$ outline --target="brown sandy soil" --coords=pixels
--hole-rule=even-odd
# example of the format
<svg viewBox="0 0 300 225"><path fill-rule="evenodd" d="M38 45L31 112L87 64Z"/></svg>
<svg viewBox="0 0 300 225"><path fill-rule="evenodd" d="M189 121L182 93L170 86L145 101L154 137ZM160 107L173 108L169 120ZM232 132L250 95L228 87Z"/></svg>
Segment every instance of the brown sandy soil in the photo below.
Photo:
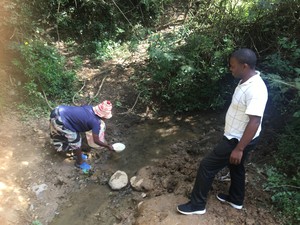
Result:
<svg viewBox="0 0 300 225"><path fill-rule="evenodd" d="M202 157L189 154L182 149L194 149L194 147L186 143L178 143L173 145L173 154L160 162L156 167L147 167L147 172L149 179L153 184L154 189L148 193L150 198L141 203L138 208L138 216L136 224L140 225L165 224L163 225L180 224L188 224L192 225L209 224L269 224L280 224L280 222L273 217L270 208L270 198L266 193L262 191L262 182L265 178L257 170L255 164L247 163L247 177L246 198L243 210L236 210L227 204L221 203L215 198L216 194L221 192L226 193L230 183L228 179L221 180L222 176L227 174L227 170L225 169L219 173L214 182L209 195L206 214L202 215L185 216L176 212L177 205L185 203L189 200L188 197L191 191L199 162ZM196 141L193 145L197 144Z"/></svg>
<svg viewBox="0 0 300 225"><path fill-rule="evenodd" d="M0 79L1 92L0 163L0 220L2 225L25 225L37 221L44 225L49 224L58 213L61 205L69 202L70 197L95 181L105 184L113 171L107 170L102 171L96 170L94 174L89 177L73 167L73 159L55 153L49 144L48 129L48 118L44 116L38 118L27 117L25 112L16 107L20 104L18 90L22 84L18 85L19 81L8 71L1 70ZM201 216L184 216L177 213L176 208L177 204L185 203L192 187L198 164L204 153L210 150L222 134L221 129L211 129L210 126L216 126L207 122L207 134L199 134L199 139L183 142L179 140L172 145L172 154L166 158L158 160L156 166L146 166L140 171L153 187L144 191L146 196L140 197L141 193L133 190L128 186L122 193L130 192L132 199L128 205L115 209L116 220L110 224L122 224L151 225L161 224L168 225L181 224L185 225L210 224L281 224L270 211L271 207L270 198L263 190L262 186L265 176L261 174L255 164L248 164L247 169L247 188L245 204L245 208L239 211L217 201L214 194L228 189L228 182L215 181L208 202L206 214ZM135 125L143 123L146 118L156 119L150 108L138 103L131 114L127 112L134 106L137 95L133 88L134 83L129 80L136 71L136 67L126 64L121 65L117 62L111 62L100 67L84 67L79 74L82 78L87 80L86 88L75 101L79 104L95 95L103 79L107 75L101 93L96 99L110 99L114 102L121 102L122 106L115 108L115 117L111 120L108 139L112 140L128 133L128 129L134 129ZM99 154L92 151L93 159L99 161L108 156L106 152ZM89 224L109 224L89 217ZM260 158L259 153L253 157L258 162ZM222 122L217 121L219 127L222 127Z"/></svg>
<svg viewBox="0 0 300 225"><path fill-rule="evenodd" d="M47 118L42 118L26 120L26 114L27 112L17 109L18 101L17 88L12 80L7 73L1 70L1 107L0 150L1 154L0 161L1 165L0 170L0 218L1 224L31 224L31 222L41 218L44 222L49 221L54 215L60 201L64 199L67 194L76 188L75 182L76 172L70 165L69 161L49 151L46 140L48 140L47 129ZM63 183L65 188L60 188Z"/></svg>

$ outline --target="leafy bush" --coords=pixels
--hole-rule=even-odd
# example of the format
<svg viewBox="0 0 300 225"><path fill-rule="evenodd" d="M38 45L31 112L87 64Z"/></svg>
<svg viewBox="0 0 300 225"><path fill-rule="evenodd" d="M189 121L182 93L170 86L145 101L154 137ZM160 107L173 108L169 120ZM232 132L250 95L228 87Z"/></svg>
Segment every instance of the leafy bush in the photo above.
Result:
<svg viewBox="0 0 300 225"><path fill-rule="evenodd" d="M14 24L18 29L22 29L22 33L32 34L36 29L40 29L42 33L47 33L58 40L65 40L71 37L78 43L92 42L98 40L124 40L132 35L132 29L138 24L145 26L153 25L158 17L163 13L165 6L175 0L151 0L135 1L137 0L127 1L118 0L110 1L86 0L81 1L65 0L55 1L57 0L42 0L38 1L20 0L13 0L10 4L19 21L23 28L15 23ZM25 25L27 29L23 30Z"/></svg>
<svg viewBox="0 0 300 225"><path fill-rule="evenodd" d="M300 153L299 149L300 143L300 117L292 117L281 135L279 135L278 148L277 152L274 156L275 160L275 165L267 170L268 179L265 186L266 190L270 191L272 195L271 199L275 203L275 207L279 209L284 217L287 217L286 221L290 221L286 224L298 224L300 221L300 191L299 193L300 185Z"/></svg>
<svg viewBox="0 0 300 225"><path fill-rule="evenodd" d="M222 37L196 33L194 35L187 27L181 29L174 34L162 35L153 35L149 42L150 46L148 51L150 62L148 70L151 75L151 79L152 83L148 83L154 96L159 97L177 111L190 111L196 109L215 109L223 106L229 90L225 83L222 87L221 82L228 72L227 65L227 61L228 57L234 48L234 44L228 36Z"/></svg>
<svg viewBox="0 0 300 225"><path fill-rule="evenodd" d="M300 81L299 77L300 73L299 63L300 57L300 46L294 38L282 37L277 39L277 50L265 57L262 66L265 72L264 76L267 80L270 91L269 97L276 110L278 110L286 119L287 124L283 133L279 135L278 146L278 150L275 155L275 167L268 170L268 181L265 188L272 193L272 200L277 208L281 211L283 216L287 217L286 221L291 221L286 224L296 224L300 222L300 195L298 190L300 187L300 153L299 151L300 139Z"/></svg>
<svg viewBox="0 0 300 225"><path fill-rule="evenodd" d="M227 73L227 60L229 55L235 48L244 47L248 47L256 50L258 56L263 59L262 53L270 56L266 59L266 63L273 62L276 57L277 51L276 47L279 46L291 48L295 49L295 43L289 43L283 39L277 42L277 38L279 34L279 30L288 35L287 41L293 36L287 31L290 30L297 34L297 27L300 28L296 18L300 10L299 4L294 0L283 1L279 0L265 1L261 0L249 2L250 1L233 1L227 0L223 1L207 1L191 1L187 9L186 14L188 19L181 29L176 29L171 33L164 35L156 35L150 40L149 55L150 62L148 70L151 74L150 82L143 82L150 87L150 91L154 97L160 98L178 111L186 110L216 108L222 107L227 98L232 91L227 82L225 82ZM282 65L281 71L289 69L293 71L299 71L295 64L287 64L288 69L277 59L278 65ZM284 63L293 59L283 58ZM294 51L297 59L298 52ZM289 12L288 16L285 12Z"/></svg>
<svg viewBox="0 0 300 225"><path fill-rule="evenodd" d="M286 37L281 37L283 38L278 38L278 50L272 54L268 54L263 61L262 66L265 72L264 78L267 79L269 85L270 91L270 98L277 109L279 111L283 114L299 114L300 110L300 68L298 63L300 60L300 47L295 39L290 39Z"/></svg>
<svg viewBox="0 0 300 225"><path fill-rule="evenodd" d="M202 1L195 1L190 8L191 21L190 22L194 30L204 32L210 29L211 35L218 34L222 36L228 35L232 37L235 43L238 43L238 46L248 46L257 51L258 55L272 53L277 48L277 37L284 35L290 38L295 37L299 37L300 33L300 25L299 21L300 5L298 0L258 0L254 1L242 0L237 1L227 0L217 0L215 1L206 0Z"/></svg>
<svg viewBox="0 0 300 225"><path fill-rule="evenodd" d="M107 40L109 41L95 41L93 42L95 50L93 52L95 53L92 53L92 58L95 60L106 61L110 59L117 58L125 58L129 56L130 54L129 50L129 46L124 42L124 43L119 42L115 42L111 40Z"/></svg>
<svg viewBox="0 0 300 225"><path fill-rule="evenodd" d="M50 46L43 42L39 41L30 41L16 46L16 49L19 50L20 56L20 60L14 60L14 64L22 73L26 75L27 82L26 80L25 88L30 97L39 98L43 96L53 100L69 101L74 93L74 89L76 81L76 75L74 70L70 70L66 69L66 60L63 56L59 54L56 48Z"/></svg>
<svg viewBox="0 0 300 225"><path fill-rule="evenodd" d="M286 127L284 133L280 135L279 143L278 147L278 151L276 155L276 162L278 167L286 173L290 175L291 176L295 176L300 173L300 167L299 169L300 161L300 153L299 149L300 143L300 118L298 117L293 117L290 122Z"/></svg>
<svg viewBox="0 0 300 225"><path fill-rule="evenodd" d="M299 190L300 186L300 172L298 171L296 175L291 177L279 171L273 167L267 168L268 182L265 186L265 190L270 192L272 195L271 199L274 203L276 208L281 212L281 214L284 218L285 224L299 224L300 220L300 194Z"/></svg>

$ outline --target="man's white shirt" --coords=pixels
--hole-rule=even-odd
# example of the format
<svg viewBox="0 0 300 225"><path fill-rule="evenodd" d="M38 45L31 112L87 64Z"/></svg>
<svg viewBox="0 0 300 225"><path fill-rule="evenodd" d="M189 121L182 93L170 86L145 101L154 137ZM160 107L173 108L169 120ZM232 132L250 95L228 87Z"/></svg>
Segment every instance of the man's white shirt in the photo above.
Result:
<svg viewBox="0 0 300 225"><path fill-rule="evenodd" d="M240 140L242 136L249 121L249 116L247 115L259 116L262 120L266 104L268 97L268 92L266 86L264 82L260 76L260 72L256 70L256 74L243 83L240 81L236 88L232 98L232 101L228 110L226 114L225 125L225 130L224 135L229 139L236 138ZM261 129L261 123L254 137L255 138L259 136Z"/></svg>

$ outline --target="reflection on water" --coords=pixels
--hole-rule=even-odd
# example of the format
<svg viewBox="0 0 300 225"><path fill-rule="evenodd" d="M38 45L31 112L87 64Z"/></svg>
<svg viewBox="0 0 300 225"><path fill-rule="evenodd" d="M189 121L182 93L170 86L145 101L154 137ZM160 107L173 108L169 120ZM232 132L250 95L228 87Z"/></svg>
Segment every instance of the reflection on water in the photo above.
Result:
<svg viewBox="0 0 300 225"><path fill-rule="evenodd" d="M130 177L138 170L142 167L146 165L152 164L153 160L162 158L170 153L170 146L175 143L179 140L192 139L199 137L199 133L185 128L179 128L179 126L157 123L151 124L141 124L134 128L134 131L130 133L130 135L122 140L126 144L126 149L122 152L114 154L111 164L112 164L113 168L125 171Z"/></svg>
<svg viewBox="0 0 300 225"><path fill-rule="evenodd" d="M203 133L205 128L202 126L197 126L188 120L175 125L174 123L168 122L155 122L139 124L134 127L131 127L128 135L120 140L115 140L115 142L121 142L126 145L126 149L122 152L113 154L106 162L103 166L115 170L124 170L128 175L129 179L141 168L147 165L151 165L155 159L159 159L167 156L170 152L170 147L175 143L180 140L194 139L200 136L199 134ZM88 185L83 192L74 197L60 209L60 214L52 221L51 225L64 225L71 224L75 225L90 224L95 224L92 220L99 216L97 224L106 224L104 225L114 224L115 220L111 215L100 215L108 210L106 208L110 200L109 197L111 191L107 185L88 184Z"/></svg>

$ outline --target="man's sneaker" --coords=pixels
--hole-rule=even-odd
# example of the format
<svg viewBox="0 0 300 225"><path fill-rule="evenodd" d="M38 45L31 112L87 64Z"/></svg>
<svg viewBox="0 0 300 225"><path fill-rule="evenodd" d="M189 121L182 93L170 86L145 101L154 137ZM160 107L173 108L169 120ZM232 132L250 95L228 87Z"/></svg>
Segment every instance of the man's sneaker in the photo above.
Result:
<svg viewBox="0 0 300 225"><path fill-rule="evenodd" d="M179 212L186 215L198 214L199 215L203 214L207 211L206 210L205 208L196 207L191 204L191 202L188 202L188 203L180 205L178 205L177 210Z"/></svg>
<svg viewBox="0 0 300 225"><path fill-rule="evenodd" d="M237 209L242 209L243 205L239 205L234 203L230 201L230 196L222 193L220 193L216 196L219 201L228 203L230 205L234 208Z"/></svg>

